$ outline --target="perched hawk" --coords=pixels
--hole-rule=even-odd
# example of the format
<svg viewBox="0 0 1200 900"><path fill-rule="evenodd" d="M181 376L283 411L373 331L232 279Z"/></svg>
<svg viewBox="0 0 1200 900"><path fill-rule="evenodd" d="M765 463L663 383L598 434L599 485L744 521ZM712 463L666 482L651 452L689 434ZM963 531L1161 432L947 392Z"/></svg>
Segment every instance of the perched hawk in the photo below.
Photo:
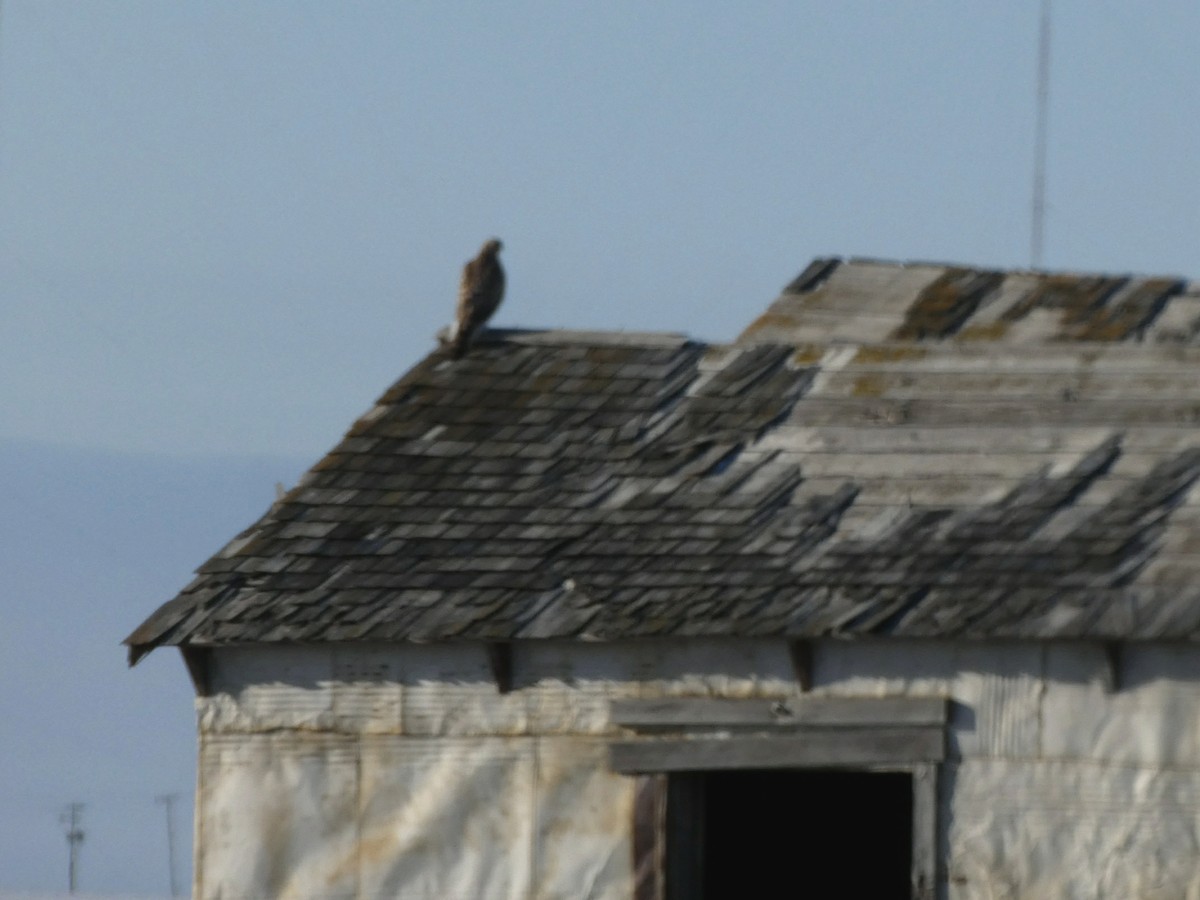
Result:
<svg viewBox="0 0 1200 900"><path fill-rule="evenodd" d="M478 255L464 266L461 281L455 323L450 341L451 353L456 359L466 353L475 334L494 313L502 301L505 285L505 274L498 258L502 245L498 239L491 239L484 244Z"/></svg>

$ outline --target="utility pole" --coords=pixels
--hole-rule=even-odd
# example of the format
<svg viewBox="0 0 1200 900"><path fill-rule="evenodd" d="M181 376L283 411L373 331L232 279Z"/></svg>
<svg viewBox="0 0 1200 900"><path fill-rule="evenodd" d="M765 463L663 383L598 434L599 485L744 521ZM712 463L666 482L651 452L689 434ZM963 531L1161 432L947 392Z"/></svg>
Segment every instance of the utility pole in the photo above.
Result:
<svg viewBox="0 0 1200 900"><path fill-rule="evenodd" d="M171 897L180 897L176 868L175 837L174 819L173 810L179 796L177 793L156 795L155 802L165 807L167 832L168 861Z"/></svg>
<svg viewBox="0 0 1200 900"><path fill-rule="evenodd" d="M82 827L82 814L85 804L78 802L72 802L60 816L60 822L67 826L66 836L69 848L69 863L68 878L70 895L76 893L77 888L78 862L79 850L84 840L85 833Z"/></svg>
<svg viewBox="0 0 1200 900"><path fill-rule="evenodd" d="M1045 194L1048 111L1050 68L1051 0L1041 0L1041 8L1039 32L1036 110L1035 154L1032 205L1031 251L1031 267L1036 269L1042 266L1044 243Z"/></svg>

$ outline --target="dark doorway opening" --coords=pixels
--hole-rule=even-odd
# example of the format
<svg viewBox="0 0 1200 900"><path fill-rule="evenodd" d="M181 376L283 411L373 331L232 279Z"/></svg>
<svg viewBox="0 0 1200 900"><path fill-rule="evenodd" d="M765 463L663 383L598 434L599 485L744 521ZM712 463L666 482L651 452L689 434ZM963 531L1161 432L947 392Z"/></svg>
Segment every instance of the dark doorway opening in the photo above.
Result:
<svg viewBox="0 0 1200 900"><path fill-rule="evenodd" d="M913 826L913 787L911 774L832 770L731 770L671 774L668 782L667 893L670 900L719 900L742 897L861 897L876 900L904 900L911 897Z"/></svg>

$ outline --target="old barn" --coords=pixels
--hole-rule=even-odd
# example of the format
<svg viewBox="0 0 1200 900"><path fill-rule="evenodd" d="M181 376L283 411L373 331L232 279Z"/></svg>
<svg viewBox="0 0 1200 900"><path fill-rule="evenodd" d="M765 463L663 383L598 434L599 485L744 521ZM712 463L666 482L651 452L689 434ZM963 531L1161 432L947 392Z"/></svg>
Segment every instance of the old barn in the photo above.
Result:
<svg viewBox="0 0 1200 900"><path fill-rule="evenodd" d="M194 888L196 898L723 898L838 884L813 896L956 898L1179 898L1200 896L1200 353L1200 290L1180 280L1043 274L819 259L729 345L659 334L491 331L460 361L436 350L396 382L295 488L201 568L196 579L127 638L132 662L159 646L179 647L196 687L199 739Z"/></svg>

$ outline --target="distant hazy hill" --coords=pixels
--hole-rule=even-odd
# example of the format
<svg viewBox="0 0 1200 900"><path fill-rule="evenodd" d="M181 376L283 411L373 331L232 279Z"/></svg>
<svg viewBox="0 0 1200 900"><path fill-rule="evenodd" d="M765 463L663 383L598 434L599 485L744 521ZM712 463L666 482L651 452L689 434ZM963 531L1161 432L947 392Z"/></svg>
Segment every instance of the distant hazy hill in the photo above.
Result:
<svg viewBox="0 0 1200 900"><path fill-rule="evenodd" d="M66 889L67 848L58 814L72 800L86 803L79 881L82 891L168 895L165 807L154 803L156 794L179 792L176 820L180 840L179 867L185 885L190 871L191 793L194 783L194 730L191 690L176 651L158 651L130 672L119 642L157 606L190 580L192 569L271 505L276 481L292 484L311 459L176 459L64 448L27 442L0 440L0 724L0 899L6 890L44 891Z"/></svg>

